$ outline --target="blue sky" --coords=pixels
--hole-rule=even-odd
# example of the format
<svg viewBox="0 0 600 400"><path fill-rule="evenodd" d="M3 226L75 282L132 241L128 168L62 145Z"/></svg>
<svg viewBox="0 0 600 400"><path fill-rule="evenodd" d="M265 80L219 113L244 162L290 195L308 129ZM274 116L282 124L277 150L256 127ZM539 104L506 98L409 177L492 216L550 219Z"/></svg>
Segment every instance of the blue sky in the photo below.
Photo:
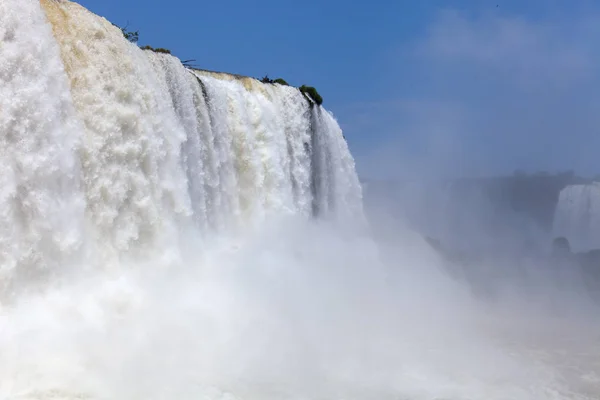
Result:
<svg viewBox="0 0 600 400"><path fill-rule="evenodd" d="M335 114L344 130L361 175L365 177L399 177L418 174L483 175L511 172L516 169L552 171L570 169L586 174L600 172L600 22L600 9L594 1L538 0L391 1L349 2L338 0L272 1L252 2L233 0L206 2L183 0L144 2L128 0L79 0L81 5L119 25L140 31L140 44L168 48L181 59L194 59L201 68L256 76L282 77L294 85L308 84L316 87L325 99L324 105Z"/></svg>

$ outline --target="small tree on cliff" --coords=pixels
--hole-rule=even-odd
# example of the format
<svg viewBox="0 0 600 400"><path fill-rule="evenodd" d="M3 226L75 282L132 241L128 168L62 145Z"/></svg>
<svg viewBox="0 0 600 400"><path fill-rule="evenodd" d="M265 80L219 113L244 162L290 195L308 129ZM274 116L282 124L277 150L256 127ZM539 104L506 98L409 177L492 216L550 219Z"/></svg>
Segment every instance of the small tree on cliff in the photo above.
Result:
<svg viewBox="0 0 600 400"><path fill-rule="evenodd" d="M132 43L137 43L139 39L139 31L132 32L127 29L128 23L126 27L122 28L115 24L112 24L117 27L122 31L123 35L126 39Z"/></svg>
<svg viewBox="0 0 600 400"><path fill-rule="evenodd" d="M323 99L314 87L306 86L307 85L302 85L299 89L301 93L302 93L306 96L310 97L317 105L321 105L323 103Z"/></svg>

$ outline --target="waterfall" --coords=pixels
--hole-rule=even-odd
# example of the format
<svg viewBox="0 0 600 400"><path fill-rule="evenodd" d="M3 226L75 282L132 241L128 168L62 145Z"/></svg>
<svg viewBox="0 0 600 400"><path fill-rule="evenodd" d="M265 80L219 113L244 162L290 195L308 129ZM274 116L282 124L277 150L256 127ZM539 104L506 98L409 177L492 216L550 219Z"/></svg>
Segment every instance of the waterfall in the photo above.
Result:
<svg viewBox="0 0 600 400"><path fill-rule="evenodd" d="M560 193L558 202L556 207L553 225L553 231L554 237L566 237L569 241L573 251L587 251L600 248L600 183L570 185L563 189Z"/></svg>
<svg viewBox="0 0 600 400"><path fill-rule="evenodd" d="M91 268L119 266L124 260L159 259L168 264L180 262L179 246L192 235L199 241L214 234L256 227L273 216L315 217L340 220L362 214L361 190L346 142L332 114L313 103L295 88L276 84L263 84L255 79L185 68L176 57L142 50L125 39L118 28L75 3L67 1L4 0L0 5L0 110L1 156L3 160L0 230L0 265L3 283L33 269L48 271L77 262Z"/></svg>
<svg viewBox="0 0 600 400"><path fill-rule="evenodd" d="M511 319L478 304L435 265L434 255L421 238L407 232L390 232L382 245L365 232L361 189L347 144L334 115L292 86L262 83L253 78L188 68L173 56L142 49L126 40L117 26L68 0L0 0L0 317L0 399L212 399L490 399L596 399L596 375L574 376L576 371L597 371L597 337L594 319L558 321L523 312ZM435 201L433 216L464 208ZM564 328L577 332L577 340L555 343ZM558 364L549 358L569 352L577 356Z"/></svg>
<svg viewBox="0 0 600 400"><path fill-rule="evenodd" d="M57 44L38 2L2 1L0 5L0 158L0 184L3 188L0 192L0 293L8 278L26 277L57 268L64 262L77 256L82 244L85 200L83 194L82 170L79 150L82 142L83 124L76 111L69 88L69 83Z"/></svg>

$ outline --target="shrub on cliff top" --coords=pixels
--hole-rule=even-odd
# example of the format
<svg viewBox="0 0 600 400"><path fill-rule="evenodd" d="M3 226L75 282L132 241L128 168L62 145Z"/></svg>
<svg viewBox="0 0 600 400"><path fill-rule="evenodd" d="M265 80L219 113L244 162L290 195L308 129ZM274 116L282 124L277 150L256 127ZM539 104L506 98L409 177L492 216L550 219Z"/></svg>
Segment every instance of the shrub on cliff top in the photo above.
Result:
<svg viewBox="0 0 600 400"><path fill-rule="evenodd" d="M310 97L317 105L321 105L323 103L323 99L319 94L315 88L310 86L302 85L299 89L301 93L302 93L306 96Z"/></svg>
<svg viewBox="0 0 600 400"><path fill-rule="evenodd" d="M264 77L260 79L261 82L265 84L274 84L276 83L282 85L289 86L289 85L284 79L280 78L273 80L268 77L268 75L265 75Z"/></svg>
<svg viewBox="0 0 600 400"><path fill-rule="evenodd" d="M121 28L122 31L125 38L129 41L133 43L137 43L139 39L139 31L131 32L126 30L126 28Z"/></svg>
<svg viewBox="0 0 600 400"><path fill-rule="evenodd" d="M127 26L123 28L122 28L117 25L113 23L112 25L118 28L122 31L123 36L129 41L133 43L137 43L139 39L139 31L131 32L133 31L128 31Z"/></svg>
<svg viewBox="0 0 600 400"><path fill-rule="evenodd" d="M148 45L141 47L142 50L149 50L157 53L170 54L171 54L171 51L167 49L161 48L154 48Z"/></svg>

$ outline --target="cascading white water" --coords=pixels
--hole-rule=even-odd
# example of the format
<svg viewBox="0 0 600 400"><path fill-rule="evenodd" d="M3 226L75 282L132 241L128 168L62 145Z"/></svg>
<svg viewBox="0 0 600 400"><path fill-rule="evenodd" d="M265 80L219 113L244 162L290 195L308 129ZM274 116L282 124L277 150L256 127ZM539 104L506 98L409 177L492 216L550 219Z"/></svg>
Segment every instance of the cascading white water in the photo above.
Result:
<svg viewBox="0 0 600 400"><path fill-rule="evenodd" d="M80 160L78 156L83 128L74 108L67 78L57 45L38 2L1 1L0 7L0 156L2 160L0 166L0 290L13 279L21 275L31 278L43 271L56 270L66 260L76 256L81 248L83 232L83 203Z"/></svg>
<svg viewBox="0 0 600 400"><path fill-rule="evenodd" d="M202 234L260 224L267 215L287 214L310 216L313 202L325 213L334 202L339 215L355 215L361 206L361 195L352 159L337 123L320 107L312 105L297 89L278 85L265 85L253 79L188 70L173 56L141 50L124 39L119 29L72 2L43 0L42 4L53 29L54 41L37 2L28 5L31 16L21 18L15 2L4 1L3 79L3 145L10 170L2 176L8 180L4 192L2 251L7 259L3 269L20 269L22 263L46 263L64 251L48 247L85 245L85 253L98 265L118 265L124 258L163 257L166 263L178 262L177 247L191 228ZM70 212L75 217L66 224L63 213ZM311 188L313 180L318 182L317 189Z"/></svg>
<svg viewBox="0 0 600 400"><path fill-rule="evenodd" d="M235 182L235 186L229 187L227 195L232 214L245 221L261 221L267 212L289 211L296 212L297 208L293 201L292 181L289 172L289 157L284 129L279 109L273 99L279 95L279 91L274 88L268 88L254 80L248 79L243 82L236 80L222 80L207 76L197 71L197 77L206 89L211 112L215 117L213 127L221 151L225 153L220 166L226 175L224 181Z"/></svg>
<svg viewBox="0 0 600 400"><path fill-rule="evenodd" d="M58 333L58 326L46 325L42 347L33 344L25 358L7 350L23 346L21 332L45 323L34 311L23 314L16 311L25 294L20 292L45 271L51 274L78 270L83 282L108 269L108 277L118 278L134 265L178 266L189 247L197 253L215 236L259 226L272 216L296 216L306 219L314 215L313 204L335 203L340 216L354 214L361 209L360 191L350 155L339 128L332 118L312 118L326 112L310 102L295 88L278 85L265 85L254 79L187 69L173 56L142 50L125 40L120 29L75 3L59 0L8 0L0 2L0 156L3 160L0 230L0 292L10 305L0 322L0 397L15 390L46 390L45 384L62 386L76 370L54 362L57 356L78 364L76 337L70 345L68 338L75 331ZM334 146L325 157L327 170L313 165L311 140L322 135L321 147ZM102 312L76 311L86 316L78 325L84 330L87 319L103 326ZM29 376L46 372L47 379L31 387L19 378L25 370ZM312 182L317 179L330 181L340 190L315 191ZM119 309L119 295L102 293L98 296ZM46 315L62 308L58 303L46 296ZM60 278L40 287L50 291L60 286ZM54 299L61 299L69 290L65 289ZM60 324L69 327L68 318Z"/></svg>
<svg viewBox="0 0 600 400"><path fill-rule="evenodd" d="M566 237L569 241L573 251L587 251L600 248L600 183L594 183L590 184L571 185L563 189L560 193L554 216L553 227L553 231L554 237Z"/></svg>
<svg viewBox="0 0 600 400"><path fill-rule="evenodd" d="M66 2L43 1L43 5L53 28L70 81L73 104L84 127L78 134L82 144L79 152L82 166L83 194L86 200L87 239L90 253L102 266L117 265L123 256L134 255L141 251L154 257L177 257L175 250L178 240L180 221L191 215L191 204L187 189L186 177L181 164L181 147L186 139L183 121L178 118L168 97L161 90L160 82L148 57L135 46L124 40L120 31L106 20L98 18L77 4Z"/></svg>
<svg viewBox="0 0 600 400"><path fill-rule="evenodd" d="M313 133L312 137L313 163L315 176L313 180L316 194L314 201L317 213L323 215L331 214L340 216L344 219L360 216L361 212L360 207L362 196L360 185L354 172L355 168L354 161L350 154L340 128L336 121L330 113L320 108L313 108L312 115Z"/></svg>
<svg viewBox="0 0 600 400"><path fill-rule="evenodd" d="M174 56L145 51L126 41L118 28L73 2L59 0L0 0L0 186L0 395L0 399L193 399L372 398L529 400L533 398L587 399L588 383L582 378L569 385L556 377L557 369L537 356L510 353L484 330L475 306L431 266L417 259L428 250L412 236L402 248L397 236L382 257L369 239L348 233L347 224L363 225L362 194L350 152L334 116L292 87L259 83L256 79L184 68ZM40 277L48 278L39 285L27 286ZM316 219L329 220L332 224L315 224ZM401 279L389 280L407 269Z"/></svg>

